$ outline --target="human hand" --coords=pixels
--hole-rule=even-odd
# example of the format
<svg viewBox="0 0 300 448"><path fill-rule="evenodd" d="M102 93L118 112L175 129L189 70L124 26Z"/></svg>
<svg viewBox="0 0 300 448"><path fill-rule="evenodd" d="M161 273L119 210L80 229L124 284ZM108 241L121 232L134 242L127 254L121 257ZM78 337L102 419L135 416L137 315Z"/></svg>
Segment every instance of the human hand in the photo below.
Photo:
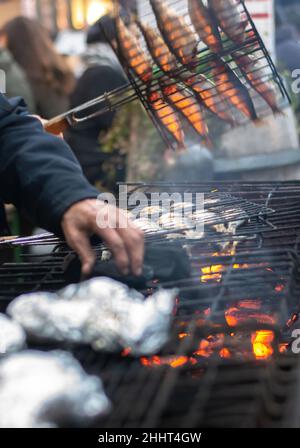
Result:
<svg viewBox="0 0 300 448"><path fill-rule="evenodd" d="M90 237L97 234L107 246L114 256L116 264L119 269L124 275L128 275L131 271L135 276L140 276L142 272L144 253L144 233L139 229L127 218L126 213L109 204L93 199L86 199L75 204L68 209L63 216L61 224L68 245L79 255L82 265L82 277L86 276L90 274L96 259L90 243ZM106 226L99 226L99 221L105 222Z"/></svg>

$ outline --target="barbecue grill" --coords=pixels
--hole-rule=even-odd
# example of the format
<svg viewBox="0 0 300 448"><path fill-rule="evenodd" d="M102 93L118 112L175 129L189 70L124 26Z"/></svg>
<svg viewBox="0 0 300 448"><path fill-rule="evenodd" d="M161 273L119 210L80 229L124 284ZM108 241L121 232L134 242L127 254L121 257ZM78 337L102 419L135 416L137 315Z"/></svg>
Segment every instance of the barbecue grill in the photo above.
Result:
<svg viewBox="0 0 300 448"><path fill-rule="evenodd" d="M121 48L120 39L114 42L106 29L103 30L122 64L127 74L130 83L168 147L176 147L174 141L166 129L157 118L152 104L149 100L149 90L160 95L165 86L172 86L177 83L178 92L183 92L193 99L198 80L204 78L207 83L205 92L222 112L232 108L227 98L217 93L226 83L222 78L217 83L212 72L216 66L222 75L227 67L231 68L241 83L239 89L245 88L250 92L258 117L262 118L273 113L271 109L255 90L251 86L251 77L261 70L264 74L259 83L260 87L264 83L269 83L275 88L278 102L278 110L284 108L290 101L285 87L245 5L244 1L237 0L237 12L245 24L245 40L238 44L229 39L224 32L219 32L222 48L217 55L203 43L196 32L189 13L187 0L168 0L163 2L165 7L180 17L187 26L186 30L177 28L174 32L177 36L173 47L177 47L182 39L194 39L198 42L197 53L192 63L178 62L176 69L165 69L153 55L144 34L135 30L135 38L154 68L152 81L149 83L143 82L136 76L136 71L129 67ZM139 4L137 21L143 30L143 26L150 27L165 38L165 30L160 25L155 15L154 6L156 2L147 0L142 0ZM214 134L216 128L216 118L206 106L200 101L206 121L213 138L217 138L219 133L230 129L230 125L217 126L219 130ZM241 55L250 56L254 65L241 68L237 61L237 56ZM237 119L232 125L236 126L247 124L250 120L244 116ZM170 96L164 92L165 109L170 103ZM228 18L232 12L228 9L222 9L222 16ZM188 85L185 81L191 77L192 72L195 79ZM119 14L118 6L115 7L115 16ZM175 104L175 108L181 104L179 98ZM243 101L239 96L239 102ZM196 135L190 137L195 139ZM214 90L217 85L217 92Z"/></svg>
<svg viewBox="0 0 300 448"><path fill-rule="evenodd" d="M63 348L72 351L88 372L102 376L107 394L114 404L113 413L95 424L104 428L115 427L278 427L299 426L299 361L291 352L291 333L298 326L300 269L299 262L300 210L300 183L263 183L216 182L192 184L141 183L127 185L128 191L139 191L149 195L153 192L204 193L205 209L211 207L226 227L231 219L243 219L235 234L219 232L214 228L215 222L206 224L203 238L189 239L182 233L179 241L187 250L192 268L190 277L168 282L149 281L142 293L146 295L161 287L177 287L179 292L169 340L161 352L153 356L133 359L128 349L119 354L96 353L91 349L84 346L77 347L64 344ZM39 237L18 239L3 243L0 247L21 247L23 259L21 263L3 263L0 269L0 303L2 312L14 297L24 292L47 290L54 291L66 285L63 267L65 258L71 251L64 242L49 233ZM154 232L145 236L148 245L175 244L168 232ZM28 251L33 246L57 245L52 253L45 255L33 255ZM101 242L95 242L94 250L99 254L105 249ZM46 350L52 347L38 347Z"/></svg>
<svg viewBox="0 0 300 448"><path fill-rule="evenodd" d="M218 25L216 32L220 40L220 50L216 52L206 46L198 35L192 23L187 0L163 0L164 7L179 17L184 25L183 30L179 27L174 29L173 56L177 53L175 66L168 67L155 56L145 36L145 27L150 27L163 41L172 53L172 49L165 35L165 30L156 18L154 8L155 2L148 0L140 0L138 4L138 13L126 12L124 19L124 29L133 35L136 45L128 49L134 54L138 45L143 54L133 63L134 69L128 64L128 58L122 51L124 40L116 31L112 33L112 27L106 28L102 25L104 34L116 53L127 75L129 81L126 85L92 100L46 123L46 129L55 133L61 132L69 126L73 126L109 111L115 110L132 101L139 99L168 147L176 149L184 143L178 134L181 127L187 135L189 142L203 143L207 146L214 146L221 134L233 127L244 125L252 121L262 122L269 114L280 112L290 101L286 88L259 34L243 0L237 0L237 12L232 15L240 15L242 25L245 29L243 42L237 43L227 37L231 30L227 28L227 35ZM192 53L186 55L190 63L177 56L183 38L187 46L194 42L196 47ZM270 101L261 92L267 85L273 91L275 104L270 106ZM116 0L114 16L116 30L120 14L118 1ZM224 77L228 71L235 87L232 89ZM233 12L223 8L221 16L228 19ZM203 123L195 126L196 107ZM146 60L152 73L143 73L143 66ZM248 64L241 64L240 60L241 56L248 58ZM249 114L242 113L243 106L249 109ZM225 119L224 114L233 116L229 119ZM178 130L176 142L174 127ZM192 101L193 106L186 104Z"/></svg>

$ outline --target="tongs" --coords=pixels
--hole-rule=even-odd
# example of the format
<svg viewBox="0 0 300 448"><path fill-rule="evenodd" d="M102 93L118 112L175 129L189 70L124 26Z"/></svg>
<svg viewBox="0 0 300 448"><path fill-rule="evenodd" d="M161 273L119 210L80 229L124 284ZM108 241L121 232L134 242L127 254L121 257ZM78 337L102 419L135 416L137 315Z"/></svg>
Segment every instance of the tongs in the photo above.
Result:
<svg viewBox="0 0 300 448"><path fill-rule="evenodd" d="M82 123L106 113L113 111L137 98L137 96L131 85L128 83L120 87L91 100L77 107L70 110L65 113L55 117L44 124L44 128L47 132L58 135L68 129Z"/></svg>

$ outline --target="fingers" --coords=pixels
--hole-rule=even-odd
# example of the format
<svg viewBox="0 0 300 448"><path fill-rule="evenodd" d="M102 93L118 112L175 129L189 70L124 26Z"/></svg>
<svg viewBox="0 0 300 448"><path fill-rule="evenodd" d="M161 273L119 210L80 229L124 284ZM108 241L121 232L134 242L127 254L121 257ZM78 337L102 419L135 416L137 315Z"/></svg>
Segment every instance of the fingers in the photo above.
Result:
<svg viewBox="0 0 300 448"><path fill-rule="evenodd" d="M77 230L73 230L66 235L66 239L68 244L78 255L81 261L82 266L81 273L83 278L87 277L91 274L96 258L95 254L92 249L89 239L88 235L84 232L79 231Z"/></svg>
<svg viewBox="0 0 300 448"><path fill-rule="evenodd" d="M103 240L108 247L111 251L114 257L116 264L118 268L124 275L128 275L130 271L130 258L127 252L127 249L125 244L118 232L114 229L106 228L108 229L98 229L96 232Z"/></svg>
<svg viewBox="0 0 300 448"><path fill-rule="evenodd" d="M128 229L118 229L119 233L122 238L126 248L128 256L130 260L131 270L134 275L139 276L142 274L144 254L144 236L143 232L138 229L130 222L128 222Z"/></svg>
<svg viewBox="0 0 300 448"><path fill-rule="evenodd" d="M140 276L142 271L144 252L144 233L132 223L123 212L118 213L115 220L116 214L119 210L111 206L101 206L94 200L85 200L72 206L65 214L62 220L62 227L68 244L80 257L82 264L82 274L85 276L89 275L95 262L95 255L91 247L89 239L90 235L95 234L99 236L107 246L114 256L117 267L124 275L128 275L131 271L135 276Z"/></svg>
<svg viewBox="0 0 300 448"><path fill-rule="evenodd" d="M107 227L102 229L96 228L95 230L98 235L102 238L111 250L113 254L118 267L124 275L128 275L130 270L134 275L139 276L142 274L142 270L144 254L144 241L143 232L134 225L120 209L115 209L108 206L106 208L106 212L108 212L107 223L112 222L115 224L114 228ZM102 208L103 217L105 212L105 208ZM113 217L113 222L109 219Z"/></svg>

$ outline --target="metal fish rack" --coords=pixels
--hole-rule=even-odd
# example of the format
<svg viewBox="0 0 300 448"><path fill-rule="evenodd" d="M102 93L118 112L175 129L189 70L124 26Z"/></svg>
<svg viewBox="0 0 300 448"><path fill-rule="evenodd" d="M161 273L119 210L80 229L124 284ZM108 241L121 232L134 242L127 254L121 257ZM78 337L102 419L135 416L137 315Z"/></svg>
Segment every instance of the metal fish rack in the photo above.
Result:
<svg viewBox="0 0 300 448"><path fill-rule="evenodd" d="M236 0L236 13L244 28L243 42L237 43L229 38L230 28L235 18L231 10L223 7L222 16L230 21L225 33L212 11L210 1L206 0L202 2L211 15L216 26L221 49L217 52L210 49L203 43L195 29L195 21L192 22L188 7L188 0L164 0L163 4L166 11L179 17L186 28L173 28L177 38L172 42L172 46L177 48L172 57L176 59L176 68L166 70L166 65L161 65L151 49L143 31L146 27L150 27L165 41L163 25L154 13L153 4L161 0L142 0L138 2L138 10L133 13L123 11L124 16L120 15L119 2L115 0L115 31L117 39L112 39L107 29L103 29L126 72L131 85L168 147L175 149L181 145L170 131L170 127L177 125L178 120L185 133L185 142L201 142L207 146L213 146L219 137L230 128L248 124L252 121L258 123L268 116L280 111L289 104L289 96L282 80L270 56L243 0ZM134 36L135 41L152 68L151 79L144 80L137 73L146 60L138 61L132 69L122 47L122 37L118 32L117 21L121 18L127 31ZM177 100L167 91L176 86L176 92L194 100L200 109L204 124L208 129L208 137L196 129L188 115L188 106L185 110L181 99ZM183 60L177 55L180 42L190 38L196 40L196 51L193 55L187 54L189 62ZM159 113L164 114L169 123L168 129L157 117L157 111L154 106L158 97L161 101ZM272 108L262 93L267 86L277 98ZM232 90L223 76L228 71L233 78L236 91ZM225 111L231 118L228 123L220 117ZM200 80L203 89L202 96L197 93L197 87ZM248 58L252 62L242 65L241 56ZM219 115L212 112L211 103L214 109L220 111ZM243 106L247 107L248 102L249 110L243 113ZM136 51L132 46L129 51Z"/></svg>

